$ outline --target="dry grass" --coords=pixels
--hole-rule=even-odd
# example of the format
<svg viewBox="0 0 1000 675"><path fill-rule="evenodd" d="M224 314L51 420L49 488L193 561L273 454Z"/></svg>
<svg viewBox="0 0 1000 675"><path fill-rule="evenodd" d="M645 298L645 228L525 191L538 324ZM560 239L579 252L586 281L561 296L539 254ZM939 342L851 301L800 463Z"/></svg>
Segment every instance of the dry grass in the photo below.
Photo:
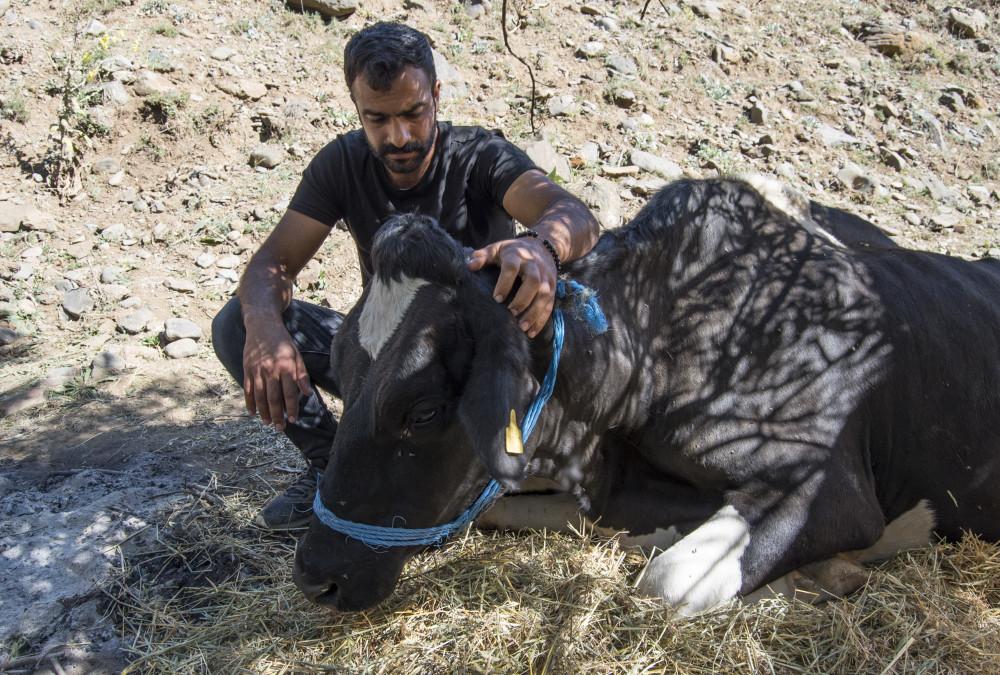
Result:
<svg viewBox="0 0 1000 675"><path fill-rule="evenodd" d="M107 592L124 637L136 659L128 672L139 673L618 673L993 673L1000 662L1000 549L974 538L910 553L876 570L868 586L847 599L818 607L773 600L751 607L735 605L694 620L672 620L664 610L632 594L630 585L644 563L641 555L619 549L614 541L541 533L511 536L476 533L411 561L393 597L379 609L363 613L338 614L308 604L289 578L294 538L264 533L246 525L253 510L245 491L235 491L223 500L197 501L159 523L160 550L131 558Z"/></svg>

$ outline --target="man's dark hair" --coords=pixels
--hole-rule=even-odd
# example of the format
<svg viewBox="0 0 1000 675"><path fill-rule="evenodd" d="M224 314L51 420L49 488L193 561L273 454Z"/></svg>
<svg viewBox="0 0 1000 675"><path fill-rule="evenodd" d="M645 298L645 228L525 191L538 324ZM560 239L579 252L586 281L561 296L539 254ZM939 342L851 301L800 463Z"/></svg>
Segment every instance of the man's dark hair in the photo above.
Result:
<svg viewBox="0 0 1000 675"><path fill-rule="evenodd" d="M426 72L432 87L436 80L436 74L432 52L428 39L423 33L399 23L379 22L364 28L353 36L346 45L344 53L344 73L348 88L352 88L354 81L359 75L363 75L368 86L377 91L386 91L406 67L414 66Z"/></svg>

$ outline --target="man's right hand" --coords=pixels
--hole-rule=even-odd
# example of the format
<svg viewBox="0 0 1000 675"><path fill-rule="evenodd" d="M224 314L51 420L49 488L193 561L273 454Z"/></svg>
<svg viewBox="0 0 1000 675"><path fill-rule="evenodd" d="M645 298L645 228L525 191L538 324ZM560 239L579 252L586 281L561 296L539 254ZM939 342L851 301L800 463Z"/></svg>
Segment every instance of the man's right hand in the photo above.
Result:
<svg viewBox="0 0 1000 675"><path fill-rule="evenodd" d="M247 327L247 338L244 353L244 386L246 406L250 415L258 413L265 424L273 424L276 430L283 430L286 419L293 424L297 419L299 393L312 397L313 393L304 362L286 329L279 322L275 325L259 328Z"/></svg>

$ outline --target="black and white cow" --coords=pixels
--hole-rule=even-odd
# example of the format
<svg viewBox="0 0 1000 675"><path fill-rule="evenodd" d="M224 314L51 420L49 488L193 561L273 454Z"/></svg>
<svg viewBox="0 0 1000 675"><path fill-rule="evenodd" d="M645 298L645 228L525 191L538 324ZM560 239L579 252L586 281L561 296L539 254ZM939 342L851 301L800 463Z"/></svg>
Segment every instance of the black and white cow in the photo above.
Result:
<svg viewBox="0 0 1000 675"><path fill-rule="evenodd" d="M529 341L506 308L490 297L497 273L469 273L465 251L428 218L402 215L382 227L373 250L376 277L348 316L333 345L333 359L340 364L344 411L320 492L322 503L341 520L388 528L428 528L453 520L495 479L512 492L528 477L559 485L591 520L641 540L674 528L685 535L650 560L639 589L689 613L749 592L797 568L876 543L888 523L922 503L931 506L939 535L958 538L965 529L1000 541L1000 262L964 260L896 247L877 228L848 214L772 191L766 198L746 181L679 181L662 190L627 227L607 232L589 255L567 266L565 275L598 292L611 329L597 336L569 318L555 388L521 454L504 444L512 410L519 425L553 357L553 328ZM315 602L349 611L373 606L391 594L406 561L424 546L372 546L314 520L297 549L294 575L299 588Z"/></svg>

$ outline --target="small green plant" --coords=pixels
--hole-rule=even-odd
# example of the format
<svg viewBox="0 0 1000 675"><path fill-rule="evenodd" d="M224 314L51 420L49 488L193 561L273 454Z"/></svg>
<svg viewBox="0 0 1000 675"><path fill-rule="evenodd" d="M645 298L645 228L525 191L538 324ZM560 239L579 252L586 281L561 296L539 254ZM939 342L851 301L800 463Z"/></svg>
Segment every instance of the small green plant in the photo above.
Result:
<svg viewBox="0 0 1000 675"><path fill-rule="evenodd" d="M148 16L160 15L166 13L168 9L168 3L164 0L149 0L142 6L141 13Z"/></svg>
<svg viewBox="0 0 1000 675"><path fill-rule="evenodd" d="M165 150L153 140L149 134L144 134L136 144L134 149L138 153L147 154L157 161L161 159L165 156Z"/></svg>
<svg viewBox="0 0 1000 675"><path fill-rule="evenodd" d="M247 19L239 19L228 25L228 31L234 35L242 35L250 31L253 27L253 23Z"/></svg>
<svg viewBox="0 0 1000 675"><path fill-rule="evenodd" d="M144 119L152 119L160 124L166 124L178 115L179 111L186 106L189 100L189 93L179 93L151 94L145 98L140 109L140 113Z"/></svg>
<svg viewBox="0 0 1000 675"><path fill-rule="evenodd" d="M714 100L719 101L728 97L732 92L732 87L724 82L714 80L703 74L698 76L698 83L704 90L707 95Z"/></svg>
<svg viewBox="0 0 1000 675"><path fill-rule="evenodd" d="M160 24L151 28L150 32L154 34L161 35L172 38L179 36L179 30L172 26L164 24Z"/></svg>
<svg viewBox="0 0 1000 675"><path fill-rule="evenodd" d="M198 134L202 134L212 130L222 128L225 116L221 108L217 104L212 104L207 106L199 112L191 116L191 123L193 131Z"/></svg>
<svg viewBox="0 0 1000 675"><path fill-rule="evenodd" d="M353 128L359 125L360 122L357 113L352 111L345 111L328 107L327 112L330 117L332 123L335 127L344 128Z"/></svg>
<svg viewBox="0 0 1000 675"><path fill-rule="evenodd" d="M19 123L26 123L30 118L27 108L25 96L19 94L14 94L0 100L0 117Z"/></svg>

